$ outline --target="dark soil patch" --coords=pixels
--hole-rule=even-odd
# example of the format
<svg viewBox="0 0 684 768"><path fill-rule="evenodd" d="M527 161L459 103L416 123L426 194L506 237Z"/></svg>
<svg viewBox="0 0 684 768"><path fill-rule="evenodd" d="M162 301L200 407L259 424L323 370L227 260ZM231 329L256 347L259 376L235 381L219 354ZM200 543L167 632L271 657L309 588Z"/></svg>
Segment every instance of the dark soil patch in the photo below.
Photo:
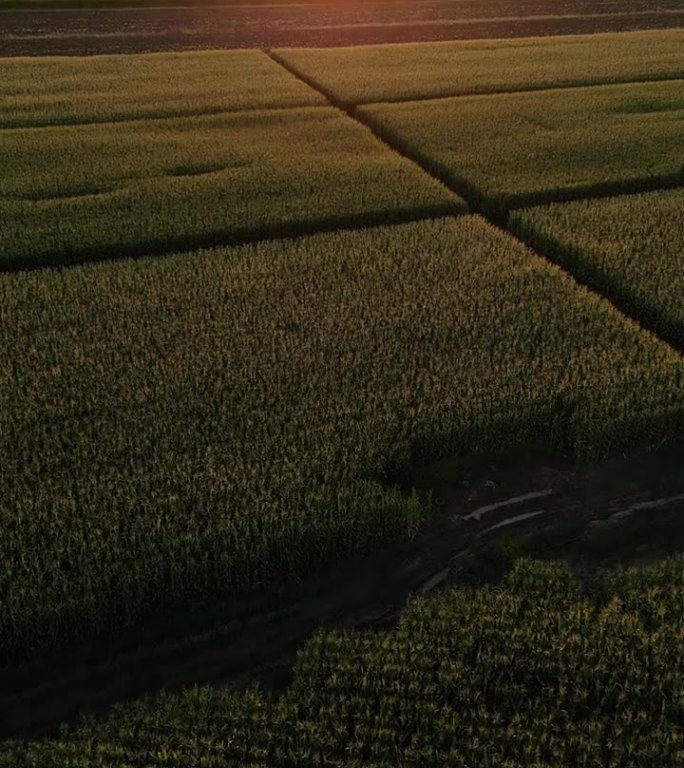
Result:
<svg viewBox="0 0 684 768"><path fill-rule="evenodd" d="M269 48L289 46L340 46L364 44L569 34L678 27L684 25L684 10L680 0L663 0L655 6L648 0L564 0L494 0L484 4L477 0L425 0L421 2L407 0L403 2L370 2L366 4L319 4L283 6L128 8L68 8L38 9L32 4L21 10L0 10L0 55L83 55L233 48Z"/></svg>

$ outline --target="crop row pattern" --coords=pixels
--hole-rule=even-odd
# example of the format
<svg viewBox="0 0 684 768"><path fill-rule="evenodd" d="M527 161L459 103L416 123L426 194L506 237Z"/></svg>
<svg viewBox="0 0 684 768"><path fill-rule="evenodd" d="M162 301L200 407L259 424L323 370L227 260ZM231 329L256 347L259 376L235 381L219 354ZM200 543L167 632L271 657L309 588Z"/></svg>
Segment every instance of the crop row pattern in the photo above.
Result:
<svg viewBox="0 0 684 768"><path fill-rule="evenodd" d="M501 209L603 193L614 193L681 184L684 179L682 160L684 153L684 80L667 82L596 86L589 88L457 98L359 107L359 114L379 132L478 203Z"/></svg>
<svg viewBox="0 0 684 768"><path fill-rule="evenodd" d="M275 236L287 236L313 229L392 220L465 210L463 202L411 163L385 147L368 130L331 107L256 111L228 115L4 131L0 145L0 218L3 222L0 243L0 263L7 268L161 252Z"/></svg>

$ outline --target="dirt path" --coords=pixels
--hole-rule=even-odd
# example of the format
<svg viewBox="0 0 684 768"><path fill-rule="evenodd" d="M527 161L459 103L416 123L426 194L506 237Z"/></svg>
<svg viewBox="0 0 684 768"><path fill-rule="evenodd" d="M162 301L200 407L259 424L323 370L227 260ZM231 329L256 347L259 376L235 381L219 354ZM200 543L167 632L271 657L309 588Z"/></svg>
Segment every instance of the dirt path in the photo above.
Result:
<svg viewBox="0 0 684 768"><path fill-rule="evenodd" d="M296 652L316 630L331 628L378 628L392 626L410 594L422 594L447 583L461 580L472 566L472 555L510 532L533 531L540 547L548 549L543 532L564 530L562 538L553 533L549 539L562 548L549 554L563 554L592 527L609 524L595 521L624 519L636 511L657 510L678 503L684 512L684 468L680 458L656 456L636 461L608 463L599 468L577 469L563 463L543 464L526 471L514 465L490 465L472 472L470 479L453 482L453 468L448 461L425 469L406 480L410 485L434 491L435 519L415 540L390 547L363 560L344 565L281 609L229 624L204 636L200 634L164 648L152 647L147 652L98 663L87 661L87 651L74 656L79 662L31 687L17 682L17 696L7 695L0 705L0 737L38 736L53 731L61 722L73 720L82 713L103 711L114 703L147 693L204 683L241 687L257 682L264 687L281 688L289 682ZM618 554L625 561L641 555L628 549Z"/></svg>
<svg viewBox="0 0 684 768"><path fill-rule="evenodd" d="M684 26L684 9L681 0L661 0L657 4L644 0L495 0L484 4L477 0L399 0L395 3L373 2L348 6L336 5L209 7L65 9L43 10L0 10L0 55L80 55L189 50L213 48L268 48L284 46L328 46L379 43L586 33Z"/></svg>

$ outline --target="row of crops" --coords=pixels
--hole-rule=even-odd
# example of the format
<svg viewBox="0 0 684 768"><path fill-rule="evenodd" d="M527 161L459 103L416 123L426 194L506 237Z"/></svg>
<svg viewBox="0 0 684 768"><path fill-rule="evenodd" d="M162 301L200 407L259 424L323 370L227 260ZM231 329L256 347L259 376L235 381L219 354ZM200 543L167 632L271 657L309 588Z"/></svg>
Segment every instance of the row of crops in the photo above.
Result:
<svg viewBox="0 0 684 768"><path fill-rule="evenodd" d="M414 532L428 511L417 501L383 485L411 462L424 462L441 455L467 456L475 451L563 452L587 459L680 436L684 417L684 364L680 356L521 245L476 217L464 217L145 260L5 275L0 282L1 464L4 490L0 499L0 656L7 665L49 646L92 633L111 631L155 609L191 601L230 600L310 573L347 553L367 550L394 536Z"/></svg>
<svg viewBox="0 0 684 768"><path fill-rule="evenodd" d="M0 59L0 128L189 116L222 112L326 105L324 98L287 73L266 55L258 51L220 51L122 56L19 58Z"/></svg>
<svg viewBox="0 0 684 768"><path fill-rule="evenodd" d="M409 603L397 630L382 634L320 634L300 652L293 684L280 698L262 692L197 689L117 708L102 722L91 720L53 740L25 745L6 743L0 766L11 768L82 766L109 768L197 765L246 768L330 766L388 768L392 766L514 768L638 768L678 768L684 761L684 561L681 556L645 570L618 572L602 577L592 593L585 593L565 565L520 560L500 587L477 590L457 588Z"/></svg>

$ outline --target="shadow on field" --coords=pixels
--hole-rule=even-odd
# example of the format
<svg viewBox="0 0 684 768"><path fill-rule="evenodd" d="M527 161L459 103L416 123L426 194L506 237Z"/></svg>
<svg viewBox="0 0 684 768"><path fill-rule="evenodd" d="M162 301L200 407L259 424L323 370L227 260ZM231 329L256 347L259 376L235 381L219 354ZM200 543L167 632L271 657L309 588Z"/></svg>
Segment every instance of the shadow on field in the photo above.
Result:
<svg viewBox="0 0 684 768"><path fill-rule="evenodd" d="M435 517L413 540L394 544L373 555L338 566L317 582L280 595L278 610L248 606L227 625L221 611L173 613L149 626L129 631L109 645L101 638L46 659L32 668L6 673L0 683L0 738L44 735L81 714L101 712L116 702L148 693L200 684L236 687L255 685L280 690L289 683L296 652L316 630L331 628L376 629L393 626L408 597L449 584L480 584L497 581L519 556L568 559L589 587L596 569L648 562L684 549L684 447L669 447L632 460L618 460L591 467L578 467L560 460L524 467L510 459L473 460L472 466L447 459L412 472L400 480L404 489L431 495Z"/></svg>
<svg viewBox="0 0 684 768"><path fill-rule="evenodd" d="M42 269L60 269L83 265L132 259L141 259L188 254L199 250L226 247L235 247L269 241L294 239L311 235L360 230L367 228L411 223L467 214L467 206L455 198L453 202L437 203L418 208L383 211L369 211L357 214L345 214L318 219L294 221L240 230L220 230L122 245L112 244L65 251L47 252L33 256L21 257L0 255L0 274L32 271Z"/></svg>

